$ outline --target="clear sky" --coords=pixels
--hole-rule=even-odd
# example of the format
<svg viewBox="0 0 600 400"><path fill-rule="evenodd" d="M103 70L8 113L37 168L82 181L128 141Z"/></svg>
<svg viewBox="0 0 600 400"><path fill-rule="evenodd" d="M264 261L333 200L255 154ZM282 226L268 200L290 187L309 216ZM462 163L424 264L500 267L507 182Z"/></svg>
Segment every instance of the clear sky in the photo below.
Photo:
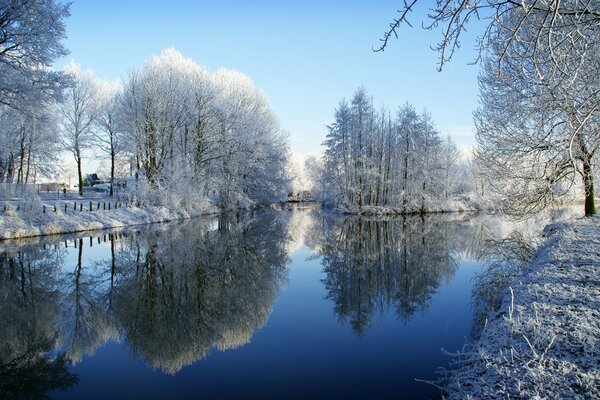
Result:
<svg viewBox="0 0 600 400"><path fill-rule="evenodd" d="M385 53L372 52L403 0L389 1L276 1L176 0L162 1L140 0L73 0L70 18L66 21L68 39L64 42L72 54L56 64L61 67L71 58L104 79L125 79L129 71L140 67L146 59L170 46L212 70L222 67L237 69L250 76L256 86L266 92L283 126L290 134L290 144L293 150L305 154L319 152L335 108L342 98L350 98L357 86L364 85L373 97L376 108L384 104L393 110L408 101L419 110L428 109L442 134L450 134L459 145L472 145L472 113L477 105L477 74L480 67L467 64L475 57L471 37L466 35L463 47L455 59L440 72L436 71L438 54L429 48L439 39L439 33L420 30L419 13L412 17L414 28L402 29L400 40L392 40Z"/></svg>

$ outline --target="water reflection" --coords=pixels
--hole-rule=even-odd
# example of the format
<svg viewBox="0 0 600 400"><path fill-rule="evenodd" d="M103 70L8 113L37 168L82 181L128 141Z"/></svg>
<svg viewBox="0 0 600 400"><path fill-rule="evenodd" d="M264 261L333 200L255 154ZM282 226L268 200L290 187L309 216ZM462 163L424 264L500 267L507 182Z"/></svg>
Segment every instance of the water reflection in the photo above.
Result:
<svg viewBox="0 0 600 400"><path fill-rule="evenodd" d="M474 338L478 338L489 317L498 312L503 312L500 308L504 295L508 292L509 288L524 272L531 262L542 240L542 230L547 224L582 217L581 207L557 207L532 216L527 219L513 220L507 217L490 220L489 216L481 217L481 235L479 236L477 250L473 255L483 264L481 270L473 277L472 299L473 321L470 335Z"/></svg>
<svg viewBox="0 0 600 400"><path fill-rule="evenodd" d="M173 375L183 367L207 356L212 347L222 350L238 347L248 342L254 331L264 325L286 276L287 255L286 249L288 213L262 212L260 218L247 214L230 214L214 219L167 226L163 229L152 227L142 231L108 234L92 238L48 239L42 244L2 243L4 251L0 252L0 321L2 325L0 355L0 397L5 398L10 391L25 392L13 385L27 382L26 376L34 376L38 386L28 383L27 387L39 393L76 384L77 377L68 373L64 360L76 363L110 340L125 341L134 357L144 360L151 367ZM93 255L102 242L101 258ZM10 379L19 375L18 382Z"/></svg>
<svg viewBox="0 0 600 400"><path fill-rule="evenodd" d="M370 219L354 217L338 218L324 214L315 228L321 234L316 241L313 234L313 245L321 257L326 277L323 282L334 305L334 312L342 323L348 321L357 335L362 335L369 326L373 317L383 313L390 307L394 307L397 317L407 322L415 312L426 312L432 297L439 285L452 279L458 265L456 259L452 256L449 240L457 235L452 229L462 226L439 217L410 217L391 219Z"/></svg>
<svg viewBox="0 0 600 400"><path fill-rule="evenodd" d="M0 341L0 398L22 399L37 398L45 398L45 393L51 390L60 389L65 390L78 382L78 377L69 372L62 353L50 355L51 351L56 348L57 336L53 321L58 320L60 297L54 266L56 262L61 262L64 251L54 252L39 246L27 246L16 252L0 252L0 294L2 298L0 302Z"/></svg>
<svg viewBox="0 0 600 400"><path fill-rule="evenodd" d="M86 236L75 236L0 243L0 398L44 397L50 390L70 388L79 378L69 371L68 364L76 364L109 342L117 342L72 370L81 371L82 381L75 393L95 393L103 379L83 379L86 373L99 374L105 367L101 359L109 354L115 368L130 371L133 366L110 351L127 349L134 360L142 360L150 368L174 375L185 366L207 357L211 351L242 347L271 317L271 324L255 337L254 346L198 364L175 378L157 377L166 392L153 391L161 385L148 384L147 398L163 398L176 382L194 394L208 389L208 397L232 398L289 385L306 386L305 393L298 389L298 396L313 398L321 383L333 392L365 393L376 385L380 389L372 395L381 398L402 379L413 383L446 362L426 353L424 349L460 349L470 328L471 277L481 266L481 260L504 260L505 253L519 254L518 240L497 242L515 229L514 223L486 215L452 214L385 219L342 217L311 208L264 212L254 214L230 214L208 219ZM494 290L502 276L494 275L492 280L475 281L474 303L485 315L499 301ZM288 254L294 253L293 280L280 300L275 314L269 315L287 275ZM521 229L523 241L540 233L529 222ZM362 340L346 340L347 330L334 320L351 327ZM232 390L221 396L214 394L226 386ZM155 375L144 370L144 379L154 380ZM392 352L406 357L383 357ZM377 335L364 334L373 326ZM127 376L120 384L128 388ZM313 253L307 261L307 246ZM399 331L406 340L397 341ZM250 372L246 365L257 365Z"/></svg>
<svg viewBox="0 0 600 400"><path fill-rule="evenodd" d="M131 274L118 288L115 316L134 355L143 359L151 366L173 374L182 367L207 356L212 347L222 350L235 348L248 343L254 331L265 324L280 287L285 279L287 256L285 249L286 225L282 215L272 212L258 220L233 221L233 216L222 216L218 222L218 229L195 234L196 226L174 232L164 232L164 236L153 236L137 242L137 247L127 249L130 253L121 259L131 262L122 268Z"/></svg>
<svg viewBox="0 0 600 400"><path fill-rule="evenodd" d="M525 239L522 233L518 231L514 231L506 237L501 239L493 238L488 239L482 248L480 259L486 261L483 269L475 275L472 292L474 321L472 329L472 336L478 337L488 317L499 309L504 294L512 282L523 273L524 269L529 265L535 253L536 248L531 239Z"/></svg>

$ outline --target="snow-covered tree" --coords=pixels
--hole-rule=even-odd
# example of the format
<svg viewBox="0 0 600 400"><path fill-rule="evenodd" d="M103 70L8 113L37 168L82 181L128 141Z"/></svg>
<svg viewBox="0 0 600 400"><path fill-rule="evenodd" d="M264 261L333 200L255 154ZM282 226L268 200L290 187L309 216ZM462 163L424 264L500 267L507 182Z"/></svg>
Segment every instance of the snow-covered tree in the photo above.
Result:
<svg viewBox="0 0 600 400"><path fill-rule="evenodd" d="M91 70L82 71L80 65L72 61L65 66L65 71L73 78L73 83L65 92L65 97L58 107L61 119L61 143L65 150L72 154L77 165L79 195L83 194L83 182L82 167L83 151L91 147L93 143L92 128L100 112L102 103L99 90L98 80Z"/></svg>
<svg viewBox="0 0 600 400"><path fill-rule="evenodd" d="M15 183L26 183L35 182L36 178L41 176L50 177L54 172L54 165L59 150L55 138L57 130L57 120L54 106L42 103L36 107L32 107L17 109L5 106L0 107L0 182Z"/></svg>
<svg viewBox="0 0 600 400"><path fill-rule="evenodd" d="M385 108L378 112L374 111L371 100L364 88L359 88L355 93L351 103L342 101L334 112L334 122L328 126L329 132L324 143L326 147L323 165L318 179L322 201L349 210L356 210L366 206L391 207L409 211L426 210L449 199L450 195L449 186L459 161L458 155L452 152L451 144L443 142L428 112L419 113L408 103L400 107L394 119ZM451 196L460 194L455 189Z"/></svg>
<svg viewBox="0 0 600 400"><path fill-rule="evenodd" d="M110 187L109 194L112 198L114 192L115 170L118 156L122 155L126 151L131 149L130 143L125 136L123 130L119 124L120 96L120 89L118 85L108 83L104 82L99 91L100 101L99 110L92 133L95 147L108 156L110 160Z"/></svg>
<svg viewBox="0 0 600 400"><path fill-rule="evenodd" d="M60 98L61 92L68 80L64 73L51 71L52 63L57 59L69 53L61 42L66 37L64 19L69 16L69 3L63 4L53 0L0 0L0 103L16 108L20 108L25 104L37 103Z"/></svg>
<svg viewBox="0 0 600 400"><path fill-rule="evenodd" d="M466 192L471 188L467 187L463 186L468 184L467 179L465 179L464 168L461 168L461 155L456 145L449 135L448 135L443 142L440 162L441 164L442 184L441 189L446 200L452 195L462 192Z"/></svg>
<svg viewBox="0 0 600 400"><path fill-rule="evenodd" d="M597 163L597 154L600 143L599 77L600 65L600 30L594 33L595 43L588 36L580 43L587 48L584 53L573 50L561 41L569 37L570 25L553 27L553 41L549 43L538 43L539 47L533 48L513 39L515 34L522 38L530 37L533 44L542 22L536 23L544 15L530 16L524 25L522 11L518 9L503 17L503 28L492 36L494 43L486 57L480 79L480 91L481 105L476 114L477 138L479 146L476 155L480 165L480 170L491 184L490 189L496 191L509 213L525 214L542 209L558 196L567 192L576 182L576 175L580 176L584 191L585 215L595 214L594 193L594 167ZM583 29L580 34L591 33Z"/></svg>
<svg viewBox="0 0 600 400"><path fill-rule="evenodd" d="M284 200L289 192L289 180L286 175L287 147L283 133L265 95L254 87L250 79L240 72L223 69L211 72L171 48L148 60L140 70L132 72L124 87L120 103L120 112L123 130L132 143L137 170L144 173L151 187L170 185L176 173L181 190L186 191L185 187L191 187L196 195L209 197L220 206L227 208Z"/></svg>

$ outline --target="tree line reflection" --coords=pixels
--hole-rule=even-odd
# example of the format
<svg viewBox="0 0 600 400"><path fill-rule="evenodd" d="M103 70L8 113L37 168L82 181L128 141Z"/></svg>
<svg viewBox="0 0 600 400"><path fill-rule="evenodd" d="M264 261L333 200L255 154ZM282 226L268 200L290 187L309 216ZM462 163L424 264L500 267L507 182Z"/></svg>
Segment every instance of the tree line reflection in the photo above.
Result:
<svg viewBox="0 0 600 400"><path fill-rule="evenodd" d="M195 221L173 228L111 234L100 258L93 261L92 241L83 238L71 239L64 246L63 241L6 246L0 253L0 324L0 398L28 398L28 390L41 394L54 389L64 389L78 382L78 377L68 372L67 362L76 363L108 341L125 341L134 357L144 360L151 367L172 375L184 366L206 357L212 348L223 350L238 347L248 342L254 331L265 324L281 286L286 280L288 256L285 249L289 214L267 211L256 217L250 214L225 214L215 220ZM23 386L30 379L34 384Z"/></svg>
<svg viewBox="0 0 600 400"><path fill-rule="evenodd" d="M320 234L312 236L312 245L322 258L325 275L323 282L334 305L334 312L342 323L348 322L357 335L362 335L371 323L373 317L383 313L391 306L400 320L408 321L416 311L424 312L428 309L432 296L440 284L448 281L453 277L458 265L450 250L450 239L455 236L454 228L458 226L438 217L410 217L390 219L372 219L356 217L337 218L324 213L315 228Z"/></svg>

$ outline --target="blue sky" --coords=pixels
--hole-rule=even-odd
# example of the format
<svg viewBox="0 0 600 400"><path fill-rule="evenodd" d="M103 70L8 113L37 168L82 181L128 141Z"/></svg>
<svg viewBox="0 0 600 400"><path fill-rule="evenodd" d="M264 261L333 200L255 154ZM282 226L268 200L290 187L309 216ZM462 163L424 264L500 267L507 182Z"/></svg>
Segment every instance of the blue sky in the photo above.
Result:
<svg viewBox="0 0 600 400"><path fill-rule="evenodd" d="M419 110L426 109L431 113L440 131L451 135L459 145L472 145L472 113L477 105L477 74L480 67L467 64L476 56L472 45L474 34L465 35L463 47L452 62L441 72L436 72L437 54L429 48L439 39L439 33L420 30L419 16L426 10L418 10L411 19L415 28L402 28L400 40L392 40L386 52L376 53L372 51L403 1L361 1L343 2L307 1L297 2L275 1L216 1L74 0L71 7L71 17L66 21L68 39L64 42L71 52L68 58L58 62L59 67L71 58L105 79L125 79L129 71L140 67L146 59L170 46L212 70L222 67L237 69L250 76L256 86L266 92L283 126L290 134L290 144L293 150L306 154L318 152L327 132L326 125L332 121L334 109L342 98L350 98L357 87L363 84L373 97L376 107L384 104L393 110L408 101Z"/></svg>

